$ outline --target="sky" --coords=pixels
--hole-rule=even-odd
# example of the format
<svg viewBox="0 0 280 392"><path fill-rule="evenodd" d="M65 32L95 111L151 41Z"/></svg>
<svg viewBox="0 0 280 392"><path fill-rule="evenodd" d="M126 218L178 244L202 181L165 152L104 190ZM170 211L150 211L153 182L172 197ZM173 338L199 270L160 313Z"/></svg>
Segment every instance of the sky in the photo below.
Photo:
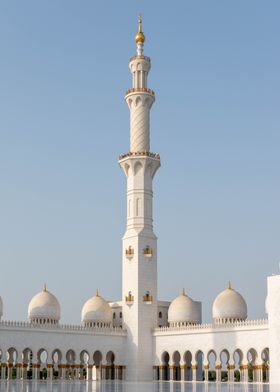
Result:
<svg viewBox="0 0 280 392"><path fill-rule="evenodd" d="M0 291L4 304L4 320L26 320L29 300L47 283L48 289L58 297L62 310L62 323L79 324L83 304L98 289L106 300L121 300L121 238L125 231L126 209L126 181L117 161L118 155L129 151L129 112L124 100L124 93L132 84L127 62L136 52L134 40L139 12L143 14L143 29L146 36L145 53L153 60L148 85L156 92L156 100L151 113L151 150L161 154L161 167L154 180L154 230L158 237L158 278L159 300L173 300L184 288L193 299L202 301L203 321L210 322L212 304L217 294L225 288L229 280L247 301L249 318L265 318L266 276L279 272L280 250L280 161L279 146L280 102L279 1L238 0L225 2L220 0L180 1L74 1L2 0L0 6L0 226Z"/></svg>

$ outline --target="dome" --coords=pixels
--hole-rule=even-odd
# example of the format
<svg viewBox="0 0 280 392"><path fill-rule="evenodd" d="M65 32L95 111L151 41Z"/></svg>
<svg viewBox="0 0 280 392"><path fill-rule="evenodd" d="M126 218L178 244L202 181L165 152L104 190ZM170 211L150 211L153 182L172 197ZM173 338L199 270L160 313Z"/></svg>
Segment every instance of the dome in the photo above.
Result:
<svg viewBox="0 0 280 392"><path fill-rule="evenodd" d="M219 323L224 322L229 322L245 320L247 317L247 306L245 301L243 297L236 291L232 289L230 281L228 287L219 294L214 301L212 310L213 314L213 318L215 322Z"/></svg>
<svg viewBox="0 0 280 392"><path fill-rule="evenodd" d="M185 293L183 289L183 293L173 300L170 305L168 311L168 321L171 326L178 323L183 324L195 324L200 322L200 319L197 304L189 297Z"/></svg>
<svg viewBox="0 0 280 392"><path fill-rule="evenodd" d="M55 324L59 323L60 317L60 305L57 299L53 294L49 292L45 286L43 290L34 296L31 300L29 304L28 311L28 317L31 322L42 324L48 323Z"/></svg>
<svg viewBox="0 0 280 392"><path fill-rule="evenodd" d="M92 327L95 326L111 326L112 322L112 312L111 308L107 302L99 294L97 289L96 295L91 298L87 300L83 307L82 312L82 323L86 326Z"/></svg>

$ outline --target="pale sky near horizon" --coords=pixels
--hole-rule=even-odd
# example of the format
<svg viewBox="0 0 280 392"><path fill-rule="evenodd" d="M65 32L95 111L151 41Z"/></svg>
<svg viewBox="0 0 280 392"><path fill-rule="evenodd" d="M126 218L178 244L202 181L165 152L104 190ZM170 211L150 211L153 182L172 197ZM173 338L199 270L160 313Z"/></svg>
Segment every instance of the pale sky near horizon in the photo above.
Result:
<svg viewBox="0 0 280 392"><path fill-rule="evenodd" d="M247 301L249 318L263 318L267 275L279 272L280 250L280 147L280 102L279 1L238 0L229 2L214 0L161 2L157 1L89 1L60 0L56 2L5 0L0 3L0 180L0 294L4 301L4 319L26 320L29 300L46 284L61 302L63 323L79 323L82 304L99 288L102 296L108 300L121 299L121 238L125 230L126 190L125 178L117 163L118 154L129 151L129 112L123 99L125 90L132 86L128 65L129 58L135 54L134 36L139 12L143 14L143 29L146 35L145 52L153 60L148 84L156 93L156 101L151 114L151 141L152 151L161 153L162 166L154 179L154 228L158 238L158 279L159 299L170 300L179 294L183 286L192 298L202 301L203 321L210 321L212 303L216 295L226 287L228 279Z"/></svg>

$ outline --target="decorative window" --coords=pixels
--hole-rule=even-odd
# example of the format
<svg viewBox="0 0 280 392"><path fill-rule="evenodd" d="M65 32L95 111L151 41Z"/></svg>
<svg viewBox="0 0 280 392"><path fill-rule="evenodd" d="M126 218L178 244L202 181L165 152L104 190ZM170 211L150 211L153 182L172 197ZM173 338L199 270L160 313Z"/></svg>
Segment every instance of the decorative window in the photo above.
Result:
<svg viewBox="0 0 280 392"><path fill-rule="evenodd" d="M152 257L153 253L153 252L151 247L147 245L143 250L143 255L144 253L145 257Z"/></svg>

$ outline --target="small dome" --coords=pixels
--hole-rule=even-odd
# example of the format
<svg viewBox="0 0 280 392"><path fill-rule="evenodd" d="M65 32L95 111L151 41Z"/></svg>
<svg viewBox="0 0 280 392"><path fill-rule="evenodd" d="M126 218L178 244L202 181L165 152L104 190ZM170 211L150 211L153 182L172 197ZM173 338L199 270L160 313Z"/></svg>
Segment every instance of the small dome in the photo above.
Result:
<svg viewBox="0 0 280 392"><path fill-rule="evenodd" d="M28 311L28 317L31 322L40 323L40 324L45 323L57 324L60 319L60 305L57 299L53 294L49 292L45 286L43 290L34 296L31 300L29 304Z"/></svg>
<svg viewBox="0 0 280 392"><path fill-rule="evenodd" d="M236 290L232 289L230 281L228 287L219 294L216 298L213 304L212 312L213 314L213 318L216 323L228 322L241 321L247 319L247 306L245 301L243 297Z"/></svg>
<svg viewBox="0 0 280 392"><path fill-rule="evenodd" d="M86 326L92 327L95 326L110 326L112 323L112 312L111 308L107 302L99 294L97 289L96 295L91 298L87 300L83 307L82 312L82 323Z"/></svg>
<svg viewBox="0 0 280 392"><path fill-rule="evenodd" d="M183 293L173 300L170 305L168 311L168 321L171 326L175 324L194 324L199 323L200 319L196 303L189 297L185 293L183 289Z"/></svg>
<svg viewBox="0 0 280 392"><path fill-rule="evenodd" d="M0 299L0 320L3 315L3 302L1 296Z"/></svg>

